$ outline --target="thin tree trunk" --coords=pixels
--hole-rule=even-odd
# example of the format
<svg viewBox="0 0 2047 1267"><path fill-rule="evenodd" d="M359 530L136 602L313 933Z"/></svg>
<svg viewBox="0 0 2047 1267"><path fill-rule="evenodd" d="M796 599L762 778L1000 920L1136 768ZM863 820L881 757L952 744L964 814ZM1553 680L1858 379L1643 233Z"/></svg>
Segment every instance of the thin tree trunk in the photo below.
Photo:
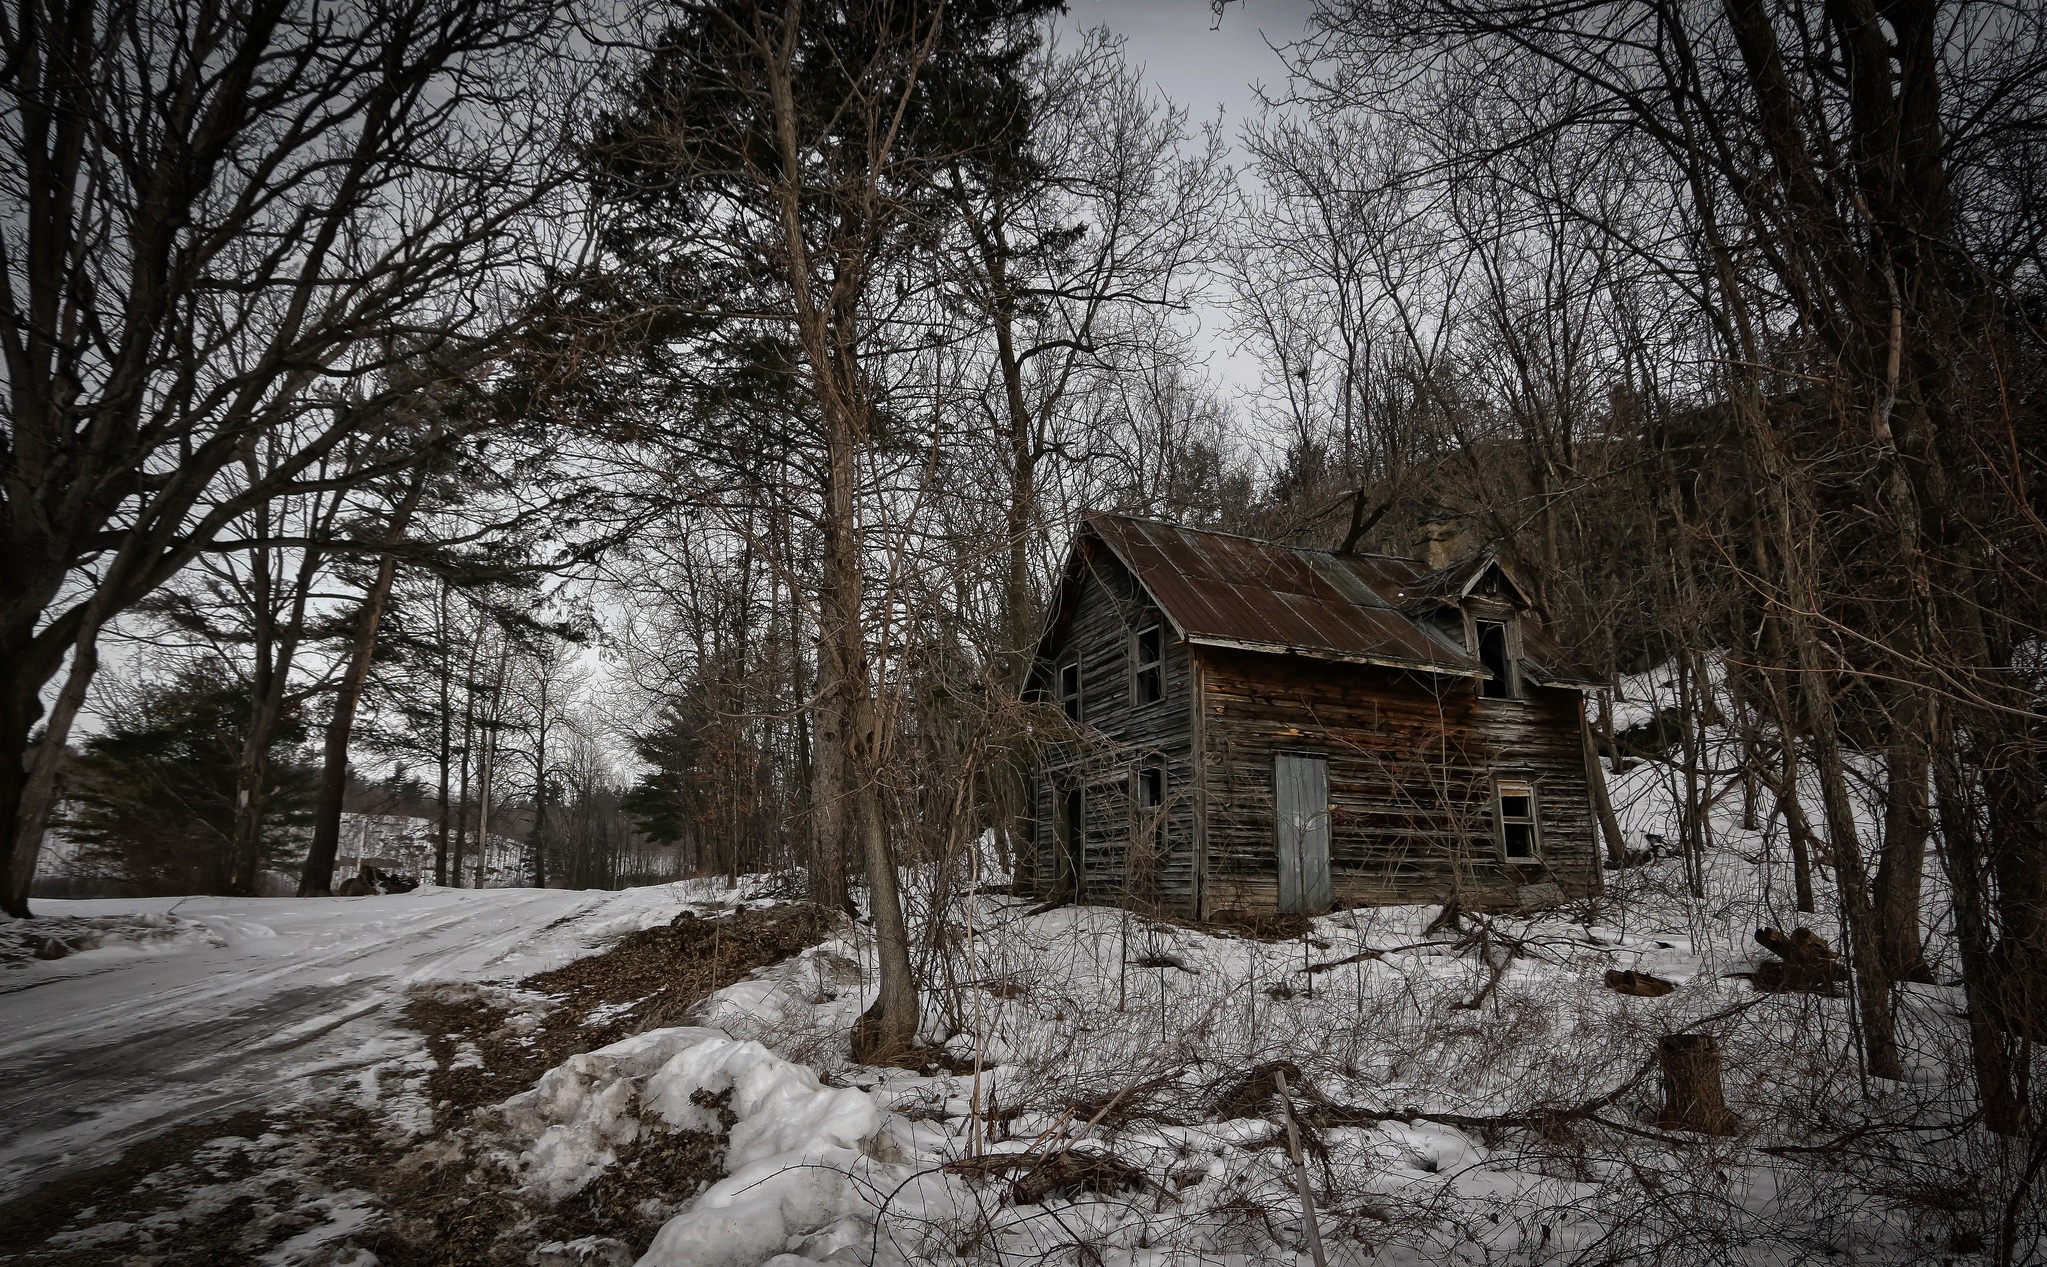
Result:
<svg viewBox="0 0 2047 1267"><path fill-rule="evenodd" d="M454 840L450 864L450 879L453 887L461 887L465 838L469 829L470 793L471 775L475 753L476 711L476 685L475 678L476 644L472 641L464 678L464 726L459 773L459 790Z"/></svg>
<svg viewBox="0 0 2047 1267"><path fill-rule="evenodd" d="M346 668L339 684L323 743L322 787L316 808L312 841L299 882L299 896L325 895L330 889L337 850L348 767L348 755L354 719L371 669L377 635L397 571L396 547L403 542L428 480L428 468L423 457L390 521L375 578L361 605Z"/></svg>
<svg viewBox="0 0 2047 1267"><path fill-rule="evenodd" d="M486 887L489 840L488 826L490 817L493 765L497 737L494 732L485 738L485 747L479 773L478 788L479 807L475 864L474 888L480 890Z"/></svg>
<svg viewBox="0 0 2047 1267"><path fill-rule="evenodd" d="M447 584L442 580L437 597L438 610L437 631L441 641L436 659L439 701L439 745L438 820L436 833L435 880L437 886L447 886L450 842L450 789L452 754L452 700L451 695L452 649L449 644L447 610Z"/></svg>
<svg viewBox="0 0 2047 1267"><path fill-rule="evenodd" d="M1925 962L1920 930L1921 889L1926 851L1931 828L1928 798L1929 760L1925 731L1925 711L1919 690L1904 689L1896 703L1887 755L1884 843L1875 874L1877 933L1887 972L1893 980L1931 981Z"/></svg>
<svg viewBox="0 0 2047 1267"><path fill-rule="evenodd" d="M1627 852L1623 832L1612 806L1605 777L1592 741L1590 728L1584 721L1582 701L1580 707L1580 726L1584 760L1592 803L1599 826L1606 843L1606 856L1608 865L1615 868L1624 867L1627 862Z"/></svg>

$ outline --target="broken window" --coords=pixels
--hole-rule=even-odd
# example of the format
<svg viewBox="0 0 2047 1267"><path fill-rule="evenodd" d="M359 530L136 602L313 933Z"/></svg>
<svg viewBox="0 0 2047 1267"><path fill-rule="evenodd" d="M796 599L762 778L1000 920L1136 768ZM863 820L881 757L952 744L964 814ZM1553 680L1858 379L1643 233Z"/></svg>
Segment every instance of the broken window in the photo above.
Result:
<svg viewBox="0 0 2047 1267"><path fill-rule="evenodd" d="M1478 657L1490 676L1481 683L1481 694L1487 698L1512 698L1518 695L1509 644L1509 633L1505 622L1478 619L1475 623Z"/></svg>
<svg viewBox="0 0 2047 1267"><path fill-rule="evenodd" d="M1164 802L1164 770L1162 764L1149 762L1139 768L1138 789L1138 806L1148 810L1160 808Z"/></svg>
<svg viewBox="0 0 2047 1267"><path fill-rule="evenodd" d="M1060 666L1058 681L1058 696L1066 716L1076 722L1081 721L1081 700L1080 667L1076 661Z"/></svg>
<svg viewBox="0 0 2047 1267"><path fill-rule="evenodd" d="M1133 694L1135 703L1141 705L1157 702L1163 698L1163 636L1161 626L1154 625L1138 631L1133 641Z"/></svg>
<svg viewBox="0 0 2047 1267"><path fill-rule="evenodd" d="M1497 786L1497 808L1502 852L1509 861L1533 862L1537 857L1538 827L1534 786L1525 780L1501 780Z"/></svg>
<svg viewBox="0 0 2047 1267"><path fill-rule="evenodd" d="M1137 767L1133 797L1135 840L1148 842L1155 858L1164 854L1166 841L1165 791L1166 787L1165 769L1162 760L1154 757L1144 761Z"/></svg>
<svg viewBox="0 0 2047 1267"><path fill-rule="evenodd" d="M1083 873L1085 839L1084 794L1078 783L1067 783L1059 789L1055 841L1059 888L1070 893L1078 894Z"/></svg>

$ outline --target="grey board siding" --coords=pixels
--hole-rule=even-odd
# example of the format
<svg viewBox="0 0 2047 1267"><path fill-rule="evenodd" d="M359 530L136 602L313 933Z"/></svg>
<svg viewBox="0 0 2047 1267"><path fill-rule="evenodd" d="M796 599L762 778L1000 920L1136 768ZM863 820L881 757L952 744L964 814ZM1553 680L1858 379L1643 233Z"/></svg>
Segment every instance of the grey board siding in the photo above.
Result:
<svg viewBox="0 0 2047 1267"><path fill-rule="evenodd" d="M1230 911L1272 912L1278 901L1277 827L1273 800L1274 759L1283 752L1323 755L1329 763L1331 897L1336 905L1447 900L1489 905L1513 902L1524 885L1548 880L1571 892L1591 892L1601 883L1581 736L1581 699L1575 692L1531 687L1525 700L1482 700L1475 679L1310 658L1183 645L1110 551L1086 544L1061 625L1046 637L1031 682L1046 697L1056 697L1058 666L1072 660L1082 666L1082 724L1060 730L1044 751L1034 793L1035 832L1029 880L1048 895L1060 874L1056 828L1061 787L1078 783L1085 798L1085 862L1080 899L1206 917ZM1540 824L1539 860L1531 866L1500 857L1494 813L1496 777L1523 777L1535 785ZM1164 625L1164 699L1146 705L1132 699L1132 649L1134 632L1155 620ZM1155 817L1136 810L1134 774L1150 760L1165 772L1166 805ZM1163 818L1161 838L1148 828Z"/></svg>
<svg viewBox="0 0 2047 1267"><path fill-rule="evenodd" d="M1059 666L1075 659L1081 666L1082 720L1078 730L1048 746L1036 784L1036 888L1048 893L1058 872L1056 830L1058 790L1070 781L1080 783L1085 801L1086 847L1082 899L1089 902L1126 903L1192 914L1194 901L1192 745L1189 736L1190 664L1184 647L1122 566L1105 551L1097 551L1082 576L1066 626L1053 641L1033 681L1056 698ZM1162 699L1139 704L1133 691L1133 640L1138 630L1154 622L1162 626ZM1136 771L1149 761L1163 767L1165 803L1159 811L1140 813L1134 803Z"/></svg>

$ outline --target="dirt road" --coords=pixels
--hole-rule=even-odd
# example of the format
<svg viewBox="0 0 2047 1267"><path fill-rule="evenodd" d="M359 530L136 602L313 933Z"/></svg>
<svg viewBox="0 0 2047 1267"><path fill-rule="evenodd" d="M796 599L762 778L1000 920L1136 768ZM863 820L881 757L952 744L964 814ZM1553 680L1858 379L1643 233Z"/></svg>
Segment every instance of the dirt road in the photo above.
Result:
<svg viewBox="0 0 2047 1267"><path fill-rule="evenodd" d="M409 984L435 980L509 980L557 966L617 934L668 918L682 895L675 885L619 892L431 889L409 894L349 899L173 899L39 902L38 914L49 918L171 914L176 922L141 946L119 942L53 962L15 963L0 971L0 1179L0 1199L107 1159L128 1144L180 1123L280 1102L306 1093L313 1076L364 1072L413 1040L394 1032L391 1022Z"/></svg>

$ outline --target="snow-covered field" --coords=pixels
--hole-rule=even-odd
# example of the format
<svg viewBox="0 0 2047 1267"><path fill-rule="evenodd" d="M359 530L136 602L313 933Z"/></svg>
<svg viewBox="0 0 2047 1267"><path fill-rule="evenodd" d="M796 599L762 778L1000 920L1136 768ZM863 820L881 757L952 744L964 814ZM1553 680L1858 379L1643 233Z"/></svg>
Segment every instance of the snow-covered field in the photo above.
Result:
<svg viewBox="0 0 2047 1267"><path fill-rule="evenodd" d="M0 1121L0 1197L107 1158L122 1147L173 1124L316 1091L323 1081L369 1067L395 1051L390 1019L410 982L514 979L585 954L599 940L672 916L678 897L662 887L610 893L519 889L428 889L408 894L346 899L182 899L37 900L37 920L0 924L0 945L51 937L99 945L47 962L16 951L0 963Z"/></svg>

